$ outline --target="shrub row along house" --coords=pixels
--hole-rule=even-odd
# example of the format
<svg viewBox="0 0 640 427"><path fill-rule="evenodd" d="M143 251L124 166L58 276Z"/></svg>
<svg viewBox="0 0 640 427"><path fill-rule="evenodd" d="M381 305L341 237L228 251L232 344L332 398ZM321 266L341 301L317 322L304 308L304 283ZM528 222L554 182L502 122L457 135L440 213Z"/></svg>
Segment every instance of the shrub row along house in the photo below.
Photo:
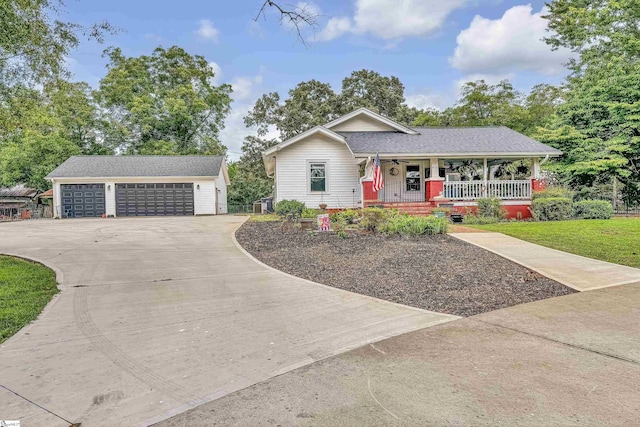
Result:
<svg viewBox="0 0 640 427"><path fill-rule="evenodd" d="M550 157L562 155L560 151L505 127L425 128L409 128L362 107L323 126L317 126L263 152L263 159L267 172L275 181L275 201L293 199L302 201L311 209L325 203L329 209L357 208L378 205L397 208L408 213L428 213L432 208L443 205L450 206L461 212L475 209L478 199L488 197L499 198L510 218L527 218L531 216L530 207L533 190L542 188L540 165ZM379 154L385 187L378 191L373 190L374 158Z"/></svg>
<svg viewBox="0 0 640 427"><path fill-rule="evenodd" d="M108 216L174 216L223 214L227 212L227 188L229 180L225 158L220 156L72 156L45 177L52 182L54 217L66 218L95 217Z"/></svg>

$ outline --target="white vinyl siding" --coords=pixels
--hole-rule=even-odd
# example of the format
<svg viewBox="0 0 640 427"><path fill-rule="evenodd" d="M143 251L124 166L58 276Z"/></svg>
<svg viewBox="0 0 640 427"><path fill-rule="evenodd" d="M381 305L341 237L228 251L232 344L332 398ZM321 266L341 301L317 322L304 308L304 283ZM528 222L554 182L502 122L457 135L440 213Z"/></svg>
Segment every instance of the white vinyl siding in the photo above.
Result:
<svg viewBox="0 0 640 427"><path fill-rule="evenodd" d="M228 213L227 196L227 187L226 182L224 177L224 173L222 169L218 178L215 182L217 187L217 214L224 214Z"/></svg>
<svg viewBox="0 0 640 427"><path fill-rule="evenodd" d="M213 180L207 181L194 181L194 215L212 215L216 213L215 204L216 206L216 188Z"/></svg>
<svg viewBox="0 0 640 427"><path fill-rule="evenodd" d="M277 153L275 181L277 187L275 192L277 201L288 199L295 199L303 202L310 208L317 208L320 203L326 203L329 208L361 207L361 188L359 180L359 168L355 159L345 144L316 133L307 138L285 148ZM326 167L327 187L325 192L310 192L310 167L311 163L324 163Z"/></svg>
<svg viewBox="0 0 640 427"><path fill-rule="evenodd" d="M342 131L347 132L352 131L356 132L377 131L398 131L394 128L373 118L363 115L359 115L352 118L332 127L331 130L335 132L340 132Z"/></svg>

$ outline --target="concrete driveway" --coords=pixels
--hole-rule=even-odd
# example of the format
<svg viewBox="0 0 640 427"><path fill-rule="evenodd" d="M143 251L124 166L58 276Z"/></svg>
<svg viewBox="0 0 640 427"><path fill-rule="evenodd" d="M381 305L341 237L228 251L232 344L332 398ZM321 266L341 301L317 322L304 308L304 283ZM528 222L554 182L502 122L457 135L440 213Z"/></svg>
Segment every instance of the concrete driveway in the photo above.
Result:
<svg viewBox="0 0 640 427"><path fill-rule="evenodd" d="M530 426L638 426L640 418L640 283L567 295L499 310L390 338L299 369L224 397L162 422L156 427L277 425L282 426Z"/></svg>
<svg viewBox="0 0 640 427"><path fill-rule="evenodd" d="M0 419L20 419L23 426L62 426L81 421L83 426L106 425L147 425L302 366L378 340L455 319L455 317L410 308L315 284L277 272L250 259L234 243L232 235L243 221L241 217L226 216L220 217L55 220L0 224L0 252L36 259L57 269L62 276L63 289L37 321L0 346Z"/></svg>

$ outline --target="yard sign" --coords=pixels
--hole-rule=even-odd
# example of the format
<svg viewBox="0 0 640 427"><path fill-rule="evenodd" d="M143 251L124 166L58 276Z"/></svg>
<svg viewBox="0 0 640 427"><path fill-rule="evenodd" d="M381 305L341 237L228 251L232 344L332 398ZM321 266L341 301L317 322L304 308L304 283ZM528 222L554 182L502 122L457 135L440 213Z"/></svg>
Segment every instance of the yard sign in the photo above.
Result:
<svg viewBox="0 0 640 427"><path fill-rule="evenodd" d="M329 215L327 214L320 214L322 215L317 215L317 217L318 227L319 231L330 231L330 222Z"/></svg>

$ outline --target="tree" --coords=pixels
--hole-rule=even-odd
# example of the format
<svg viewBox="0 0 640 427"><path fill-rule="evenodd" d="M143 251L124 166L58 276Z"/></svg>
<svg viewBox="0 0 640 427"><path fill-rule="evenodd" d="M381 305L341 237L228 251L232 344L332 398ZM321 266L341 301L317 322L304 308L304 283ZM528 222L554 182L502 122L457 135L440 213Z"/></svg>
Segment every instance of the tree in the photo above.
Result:
<svg viewBox="0 0 640 427"><path fill-rule="evenodd" d="M288 139L317 125L323 124L338 116L337 105L337 97L330 85L314 80L302 82L288 92L289 96L282 104L280 100L280 95L275 92L263 95L255 104L253 108L244 119L246 126L257 126L259 136L265 136L271 127L275 127L280 133L282 140Z"/></svg>
<svg viewBox="0 0 640 427"><path fill-rule="evenodd" d="M233 163L230 169L230 177L231 185L229 189L228 196L229 204L242 205L248 205L261 198L272 194L273 188L273 179L267 176L262 158L262 152L267 149L277 144L277 140L267 140L252 136L247 136L243 144L242 149L243 154L238 162Z"/></svg>
<svg viewBox="0 0 640 427"><path fill-rule="evenodd" d="M49 18L58 16L64 7L64 0L47 0L9 1L0 1L0 21L2 25L0 31L0 79L4 84L20 82L27 80L39 82L53 78L58 78L66 73L65 60L70 51L77 47L82 36L102 42L104 33L116 31L109 23L103 22L87 27L75 23Z"/></svg>
<svg viewBox="0 0 640 427"><path fill-rule="evenodd" d="M258 136L265 136L272 127L279 131L281 139L286 140L317 125L322 125L342 115L361 107L369 108L392 119L408 125L418 116L419 111L404 104L404 87L397 77L386 77L370 70L362 70L354 72L342 81L342 90L340 94L336 94L329 84L314 80L300 83L288 92L288 97L282 102L280 95L276 92L263 95L244 119L246 126L257 126Z"/></svg>
<svg viewBox="0 0 640 427"><path fill-rule="evenodd" d="M307 26L315 29L318 24L318 14L316 10L310 3L300 2L297 5L287 4L270 0L265 0L259 10L255 20L256 22L261 16L265 17L267 8L274 10L278 13L281 24L285 24L291 26L295 31L299 40L306 46L307 44L303 34L304 27Z"/></svg>
<svg viewBox="0 0 640 427"><path fill-rule="evenodd" d="M524 110L521 104L522 100L522 94L516 91L508 80L504 80L495 85L488 84L483 80L465 83L461 90L461 97L456 106L451 112L454 125L476 126L497 125L503 125L519 131L522 130L522 119L524 115Z"/></svg>
<svg viewBox="0 0 640 427"><path fill-rule="evenodd" d="M50 188L50 183L43 178L69 157L73 155L81 154L81 150L73 143L54 133L45 134L32 130L28 130L12 141L5 143L0 150L0 183L5 186L9 186L22 183L42 191Z"/></svg>
<svg viewBox="0 0 640 427"><path fill-rule="evenodd" d="M156 48L152 55L126 58L118 48L109 49L105 52L109 59L107 74L100 82L96 97L109 118L105 138L123 152L129 154L149 153L202 154L226 154L226 147L219 142L219 133L230 110L230 85L215 86L212 82L215 74L203 56L189 54L181 48L175 46L168 49Z"/></svg>
<svg viewBox="0 0 640 427"><path fill-rule="evenodd" d="M549 5L548 21L551 34L546 40L553 48L570 48L576 55L571 64L572 74L568 79L566 90L566 102L558 108L560 124L540 132L561 132L569 127L585 137L575 139L566 149L569 154L561 163L567 173L576 175L575 180L584 185L592 185L602 179L613 176L619 179L630 188L640 180L640 66L640 7L635 0L556 0Z"/></svg>
<svg viewBox="0 0 640 427"><path fill-rule="evenodd" d="M636 0L554 0L547 4L549 12L545 17L548 21L549 35L545 40L553 49L564 47L572 50L576 55L571 64L573 71L579 73L586 66L597 64L607 64L611 59L620 58L637 59L640 55L640 6Z"/></svg>
<svg viewBox="0 0 640 427"><path fill-rule="evenodd" d="M625 180L629 177L628 160L625 156L627 148L610 140L605 140L595 137L590 137L584 133L570 126L562 126L555 129L547 129L541 128L533 135L535 139L559 149L563 151L562 158L553 161L548 168L559 175L561 181L573 187L585 186L592 186L598 183L609 182L613 177Z"/></svg>
<svg viewBox="0 0 640 427"><path fill-rule="evenodd" d="M563 89L549 85L535 85L527 97L514 89L511 83L505 80L495 85L491 85L482 80L467 82L462 86L461 95L455 106L442 111L434 109L427 109L420 112L413 122L413 126L506 126L528 135L532 133L537 127L547 125L553 122L559 105L563 102L564 94Z"/></svg>
<svg viewBox="0 0 640 427"><path fill-rule="evenodd" d="M60 125L59 131L61 137L76 144L85 155L98 154L104 155L113 154L114 147L106 145L103 137L105 127L99 116L99 110L93 98L90 86L84 82L74 83L59 79L45 85L43 93L44 102L48 105L52 115L58 118Z"/></svg>
<svg viewBox="0 0 640 427"><path fill-rule="evenodd" d="M401 108L405 102L404 93L404 86L396 76L383 76L374 71L364 69L352 72L350 76L342 80L342 89L339 99L341 113L345 114L361 107L365 107L386 117L397 119Z"/></svg>

